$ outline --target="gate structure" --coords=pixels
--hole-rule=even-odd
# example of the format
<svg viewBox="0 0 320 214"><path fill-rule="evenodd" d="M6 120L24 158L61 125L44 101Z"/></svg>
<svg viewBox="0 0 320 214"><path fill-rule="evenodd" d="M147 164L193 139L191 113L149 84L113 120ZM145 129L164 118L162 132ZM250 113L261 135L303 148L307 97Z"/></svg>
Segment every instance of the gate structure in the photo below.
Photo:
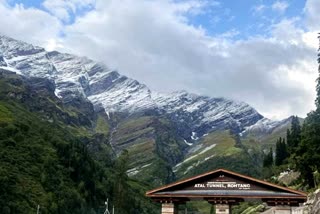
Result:
<svg viewBox="0 0 320 214"><path fill-rule="evenodd" d="M216 206L216 214L231 213L231 206L236 205L246 200L255 199L259 199L268 204L268 206L276 206L277 208L274 213L291 213L291 207L296 207L307 200L307 196L306 193L280 186L264 181L223 169L219 169L214 171L209 172L154 189L147 192L145 196L152 198L153 200L162 204L162 214L177 214L179 204L184 204L188 201L193 200L205 200Z"/></svg>

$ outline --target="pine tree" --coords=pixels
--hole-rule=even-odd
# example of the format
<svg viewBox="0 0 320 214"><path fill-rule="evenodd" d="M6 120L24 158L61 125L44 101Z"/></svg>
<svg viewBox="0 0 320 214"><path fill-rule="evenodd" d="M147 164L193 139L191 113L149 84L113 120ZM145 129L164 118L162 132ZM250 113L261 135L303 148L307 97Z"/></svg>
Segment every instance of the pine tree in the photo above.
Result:
<svg viewBox="0 0 320 214"><path fill-rule="evenodd" d="M129 155L127 150L124 150L118 158L115 165L115 174L114 195L114 202L115 208L119 214L126 214L128 213L126 209L127 194L128 184L128 178L127 173L129 161Z"/></svg>
<svg viewBox="0 0 320 214"><path fill-rule="evenodd" d="M264 158L263 163L263 167L266 167L267 168L272 166L274 162L273 157L273 151L271 146L269 152Z"/></svg>
<svg viewBox="0 0 320 214"><path fill-rule="evenodd" d="M291 134L290 129L287 129L286 137L288 148L291 144Z"/></svg>
<svg viewBox="0 0 320 214"><path fill-rule="evenodd" d="M288 148L287 144L284 138L283 137L282 145L283 149L282 148L283 151L284 160L283 158L284 161L286 159L289 158L290 154L289 156Z"/></svg>
<svg viewBox="0 0 320 214"><path fill-rule="evenodd" d="M320 109L320 75L319 76L317 80L316 93L317 91L316 105L317 109ZM319 75L320 73L320 44L319 42L318 57L318 69ZM318 38L320 39L320 32Z"/></svg>
<svg viewBox="0 0 320 214"><path fill-rule="evenodd" d="M275 161L275 165L277 166L281 165L282 162L281 145L280 145L282 140L283 139L279 138L276 143L276 149L275 154L276 152Z"/></svg>
<svg viewBox="0 0 320 214"><path fill-rule="evenodd" d="M291 129L289 130L287 130L287 142L290 153L293 153L297 147L299 143L301 140L301 128L300 124L299 119L297 116L293 116L292 118L291 125Z"/></svg>
<svg viewBox="0 0 320 214"><path fill-rule="evenodd" d="M286 145L285 139L280 137L277 141L276 144L276 150L275 165L278 166L282 165L284 161L288 156L287 147L287 143Z"/></svg>

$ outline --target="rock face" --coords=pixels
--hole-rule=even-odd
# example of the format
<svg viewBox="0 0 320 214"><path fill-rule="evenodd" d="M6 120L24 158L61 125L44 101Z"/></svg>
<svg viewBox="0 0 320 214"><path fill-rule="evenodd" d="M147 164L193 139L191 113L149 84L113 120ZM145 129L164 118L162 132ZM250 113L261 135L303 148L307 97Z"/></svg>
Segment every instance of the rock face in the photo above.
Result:
<svg viewBox="0 0 320 214"><path fill-rule="evenodd" d="M97 152L102 146L98 143L102 142L111 147L112 153L118 155L125 149L129 155L129 167L128 174L144 181L159 185L173 181L176 176L185 176L194 172L209 170L213 167L234 165L241 169L249 168L254 170L258 166L259 158L255 156L252 149L241 144L242 136L263 136L274 131L273 136L278 136L278 128L287 123L277 122L266 119L253 108L246 103L223 98L214 98L192 94L185 91L175 92L168 94L151 91L147 86L137 81L122 75L103 64L84 57L80 57L55 51L49 52L42 48L38 47L0 35L0 69L17 73L25 79L32 79L32 85L37 91L46 88L55 94L54 99L59 98L62 104L79 110L79 115L65 115L65 112L57 112L58 117L67 124L86 129L98 134L94 137L101 140L88 147ZM27 103L35 109L39 103ZM51 121L53 117L47 114L47 118ZM264 141L259 140L258 144ZM282 128L279 133L283 133Z"/></svg>
<svg viewBox="0 0 320 214"><path fill-rule="evenodd" d="M306 203L306 204L308 207L308 209L309 213L314 214L319 214L320 212L320 189L317 189L315 192L309 195L308 200Z"/></svg>
<svg viewBox="0 0 320 214"><path fill-rule="evenodd" d="M292 214L319 214L320 212L320 189L317 189L315 192L311 193L308 195L308 199L306 203L305 202L303 206L296 208L295 207L292 211Z"/></svg>
<svg viewBox="0 0 320 214"><path fill-rule="evenodd" d="M110 70L107 66L84 57L80 57L68 54L61 53L54 51L49 53L42 48L6 37L7 36L0 36L0 66L25 76L43 77L52 80L55 84L55 93L66 102L78 96L86 97L97 107L102 106L107 113L114 112L136 113L151 110L160 114L167 114L173 122L184 129L179 128L179 134L185 139L189 141L194 141L210 131L227 129L231 129L239 133L263 118L258 112L247 104L242 102L238 102L222 98L213 98L195 95L183 91L170 94L161 94L151 91L147 86L120 74L116 71Z"/></svg>
<svg viewBox="0 0 320 214"><path fill-rule="evenodd" d="M299 178L300 174L301 173L290 170L286 170L288 171L281 172L278 178L278 181L286 185L287 186L289 186L291 183Z"/></svg>
<svg viewBox="0 0 320 214"><path fill-rule="evenodd" d="M191 130L191 135L186 136L187 133L182 133L185 139L189 141L196 140L211 131L219 130L230 129L238 133L246 127L256 123L259 120L263 118L257 111L244 102L239 102L230 100L223 98L212 98L188 93L184 91L168 94L160 94L154 93L153 97L158 107L168 114L173 121L177 121L187 127Z"/></svg>

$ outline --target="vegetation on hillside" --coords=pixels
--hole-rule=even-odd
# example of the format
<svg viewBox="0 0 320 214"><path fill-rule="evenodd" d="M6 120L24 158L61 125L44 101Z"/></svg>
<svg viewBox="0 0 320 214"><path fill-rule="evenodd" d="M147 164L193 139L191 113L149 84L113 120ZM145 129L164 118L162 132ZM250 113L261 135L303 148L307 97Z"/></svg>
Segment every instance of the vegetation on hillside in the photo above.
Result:
<svg viewBox="0 0 320 214"><path fill-rule="evenodd" d="M199 144L195 153L189 153L185 160L181 163L176 166L176 172L177 176L182 177L189 177L212 170L220 168L223 168L256 177L260 177L261 162L260 157L261 152L257 150L254 150L247 146L243 144L238 136L234 134L229 130L222 131L218 131L211 133L204 138Z"/></svg>
<svg viewBox="0 0 320 214"><path fill-rule="evenodd" d="M115 132L105 112L95 112L91 103L79 97L65 103L54 95L54 83L37 77L28 79L0 69L0 213L35 213L39 204L41 208L41 213L102 213L104 208L104 203L108 198L118 214L148 214L157 213L159 207L145 197L145 191L155 186L218 168L224 168L255 177L269 178L288 168L301 172L300 181L308 189L319 185L320 155L320 76L317 86L316 110L310 112L301 125L298 117L292 117L291 123L284 139L285 129L277 130L271 135L262 137L264 144L259 146L259 142L248 138L244 139L228 130L216 131L205 136L198 144L197 151L189 151L183 161L189 143L178 138L170 122L165 117L142 115L117 121ZM263 208L258 204L243 204L235 208L235 213L254 212ZM202 206L204 210L213 208L209 206ZM319 55L319 77L320 75L320 53Z"/></svg>
<svg viewBox="0 0 320 214"><path fill-rule="evenodd" d="M87 148L94 149L94 141L100 140L100 135L109 130L103 127L104 122L100 119L96 122L97 115L90 114L91 107L84 101L78 100L71 104L65 104L55 97L47 82L43 83L41 79L32 79L28 80L2 70L0 74L0 194L0 213L36 213L38 204L42 213L102 213L104 208L104 202L108 197L119 214L146 213L144 214L155 213L157 209L144 197L144 193L148 188L147 184L142 184L129 178L126 173L125 155L115 161L108 152L110 148L105 148L104 152L105 156L98 161Z"/></svg>

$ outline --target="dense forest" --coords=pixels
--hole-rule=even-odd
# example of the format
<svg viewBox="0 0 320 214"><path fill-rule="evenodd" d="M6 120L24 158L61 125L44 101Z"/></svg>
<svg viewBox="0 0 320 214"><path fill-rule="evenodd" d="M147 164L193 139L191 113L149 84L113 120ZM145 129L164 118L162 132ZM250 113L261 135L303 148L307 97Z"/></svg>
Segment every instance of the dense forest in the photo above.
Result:
<svg viewBox="0 0 320 214"><path fill-rule="evenodd" d="M126 172L127 158L125 152L115 160L105 149L105 153L100 153L100 157L96 157L88 150L88 145L101 135L95 130L90 130L90 123L94 121L94 116L86 116L72 106L61 103L54 95L52 88L48 87L49 83L42 79L33 79L29 80L3 70L0 73L0 196L0 213L35 213L39 204L41 213L104 213L104 203L108 198L119 214L134 213L154 213L157 208L144 197L144 193L148 188L148 186L128 178ZM87 127L83 127L76 121L80 121L87 121ZM88 104L84 102L79 101L83 107Z"/></svg>

